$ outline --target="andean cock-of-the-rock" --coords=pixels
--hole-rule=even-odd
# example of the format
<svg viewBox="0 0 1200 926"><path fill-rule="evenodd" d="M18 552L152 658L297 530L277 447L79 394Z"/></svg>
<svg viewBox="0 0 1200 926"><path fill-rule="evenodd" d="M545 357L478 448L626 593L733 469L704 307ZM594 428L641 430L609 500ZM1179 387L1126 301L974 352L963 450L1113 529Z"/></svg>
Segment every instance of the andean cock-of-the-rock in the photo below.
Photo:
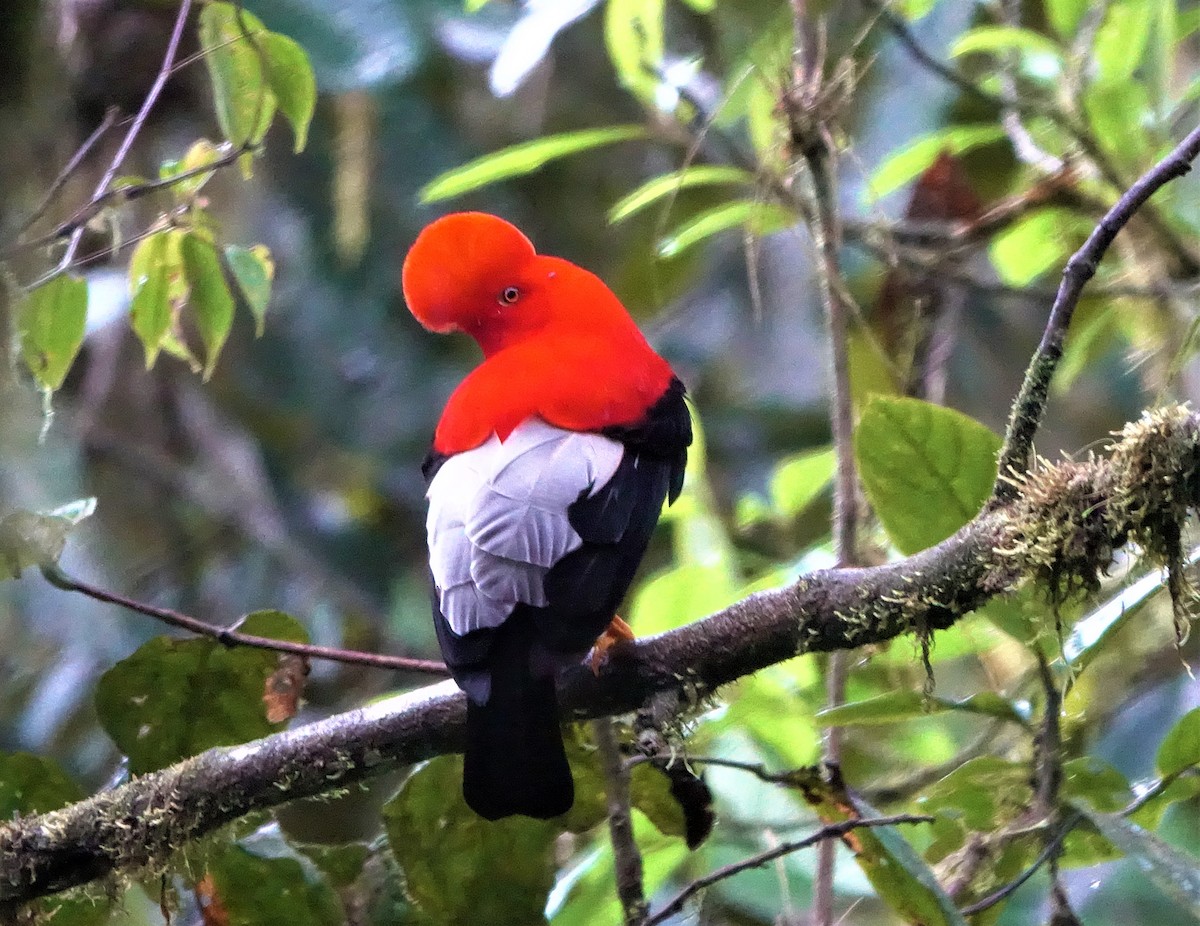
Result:
<svg viewBox="0 0 1200 926"><path fill-rule="evenodd" d="M464 331L480 345L484 359L453 392L443 410L424 469L428 487L427 527L434 619L443 657L469 702L463 788L466 803L488 820L518 814L545 819L565 813L574 801L573 783L562 740L554 680L560 667L580 660L602 635L628 631L614 619L647 546L665 500L674 501L681 490L691 427L682 384L665 360L652 349L618 299L597 276L563 259L539 254L524 233L497 216L460 212L434 221L419 234L403 264L403 290L409 309L422 325L434 332Z"/></svg>

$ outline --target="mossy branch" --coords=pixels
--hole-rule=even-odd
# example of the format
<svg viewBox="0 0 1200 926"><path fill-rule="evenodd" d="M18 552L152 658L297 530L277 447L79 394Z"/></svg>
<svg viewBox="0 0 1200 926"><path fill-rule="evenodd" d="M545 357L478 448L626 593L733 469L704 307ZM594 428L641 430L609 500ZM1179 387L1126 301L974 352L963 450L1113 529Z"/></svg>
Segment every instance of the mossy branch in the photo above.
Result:
<svg viewBox="0 0 1200 926"><path fill-rule="evenodd" d="M1013 501L984 511L949 540L913 556L878 567L817 571L784 588L753 595L708 618L616 651L598 676L582 665L561 678L560 695L569 715L579 720L634 710L661 691L696 700L743 676L803 653L836 651L889 640L917 627L943 629L991 598L1030 580L1048 588L1054 600L1095 589L1117 546L1135 541L1152 561L1172 570L1169 586L1180 622L1187 618L1190 589L1183 574L1179 534L1185 518L1200 505L1200 416L1178 406L1150 413L1121 431L1107 457L1037 467L1012 483ZM187 843L244 815L361 781L388 769L460 749L465 715L464 701L451 682L443 682L375 705L237 747L214 750L60 810L0 825L0 921L23 902L113 874L162 869Z"/></svg>

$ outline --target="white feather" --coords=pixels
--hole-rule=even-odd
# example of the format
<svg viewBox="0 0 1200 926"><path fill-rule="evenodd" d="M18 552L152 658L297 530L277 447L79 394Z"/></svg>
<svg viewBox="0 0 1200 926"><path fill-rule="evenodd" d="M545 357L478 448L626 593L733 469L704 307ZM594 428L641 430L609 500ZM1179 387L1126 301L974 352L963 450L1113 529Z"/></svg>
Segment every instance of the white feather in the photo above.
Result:
<svg viewBox="0 0 1200 926"><path fill-rule="evenodd" d="M478 628L499 626L519 603L545 606L544 579L549 569L583 542L569 523L568 508L584 494L594 494L609 482L620 464L624 450L620 443L602 435L561 430L538 419L529 419L512 432L503 443L494 436L476 449L448 458L429 485L427 527L432 572L442 613L454 632L461 635Z"/></svg>

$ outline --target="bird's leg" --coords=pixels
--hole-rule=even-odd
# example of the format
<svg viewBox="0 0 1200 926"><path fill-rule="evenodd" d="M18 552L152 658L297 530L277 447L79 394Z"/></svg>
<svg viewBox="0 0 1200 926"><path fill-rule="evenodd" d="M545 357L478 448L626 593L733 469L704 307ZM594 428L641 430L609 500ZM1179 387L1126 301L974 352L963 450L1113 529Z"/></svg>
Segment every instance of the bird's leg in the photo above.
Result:
<svg viewBox="0 0 1200 926"><path fill-rule="evenodd" d="M600 669L607 660L609 652L612 648L623 642L631 642L636 638L630 626L618 615L614 615L610 623L597 639L587 660L593 674L598 676Z"/></svg>

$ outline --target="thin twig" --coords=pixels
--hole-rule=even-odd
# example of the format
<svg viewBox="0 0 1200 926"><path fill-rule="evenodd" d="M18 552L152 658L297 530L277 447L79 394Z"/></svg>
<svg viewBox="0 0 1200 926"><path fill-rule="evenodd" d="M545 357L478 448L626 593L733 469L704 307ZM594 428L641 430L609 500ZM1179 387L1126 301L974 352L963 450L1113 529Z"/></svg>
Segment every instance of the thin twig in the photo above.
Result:
<svg viewBox="0 0 1200 926"><path fill-rule="evenodd" d="M591 724L598 751L605 784L610 838L613 850L617 893L622 907L625 926L643 926L649 911L644 892L642 856L633 834L629 769L623 761L611 718L599 718Z"/></svg>
<svg viewBox="0 0 1200 926"><path fill-rule="evenodd" d="M69 235L87 224L106 206L114 202L131 202L154 192L175 186L183 182L234 164L246 153L260 151L262 146L248 143L230 149L211 162L169 176L108 190L104 195L90 200L51 231L36 238L17 243L0 252L0 260L6 259L19 252L51 244ZM40 280L28 288L38 285L44 280Z"/></svg>
<svg viewBox="0 0 1200 926"><path fill-rule="evenodd" d="M883 0L862 0L862 4L869 12L874 13L919 64L945 81L981 103L1003 109L1023 105L1012 97L997 95L986 90L953 68L945 64L925 49L904 19L890 10ZM1025 104L1029 108L1035 108Z"/></svg>
<svg viewBox="0 0 1200 926"><path fill-rule="evenodd" d="M51 184L47 192L38 206L22 223L17 232L17 240L35 224L46 212L60 191L100 139L110 130L117 120L118 110L114 107L110 107L106 111L102 121L79 147Z"/></svg>
<svg viewBox="0 0 1200 926"><path fill-rule="evenodd" d="M104 589L87 582L69 576L57 566L42 566L42 573L48 582L60 589L80 593L96 600L113 604L156 619L171 626L205 637L214 639L226 646L243 646L293 654L313 658L390 670L439 675L447 674L447 667L438 661L363 652L266 638L211 624L174 610L145 603Z"/></svg>
<svg viewBox="0 0 1200 926"><path fill-rule="evenodd" d="M1200 127L1197 127L1168 155L1136 181L1101 219L1082 246L1068 261L1040 343L1029 365L1011 413L1004 443L1000 454L998 476L992 492L993 506L1010 500L1016 496L1016 487L1010 480L1013 475L1024 471L1031 453L1033 440L1043 418L1051 381L1062 356L1067 330L1084 287L1095 274L1099 264L1115 237L1145 202L1165 184L1187 173L1200 151Z"/></svg>
<svg viewBox="0 0 1200 926"><path fill-rule="evenodd" d="M847 567L858 565L859 488L853 450L853 418L848 341L850 318L854 313L840 264L841 231L837 211L832 138L827 121L836 112L835 90L824 87L823 54L812 34L814 29L804 0L792 0L794 45L792 86L785 97L789 133L793 147L807 168L811 184L812 201L810 230L817 252L817 276L829 334L832 377L830 420L835 457L833 544L838 566ZM813 919L817 926L833 926L833 887L836 859L836 844L822 841L819 851L813 891ZM824 668L828 707L836 707L844 702L848 669L845 653L831 653ZM829 768L840 765L842 730L834 725L824 732L823 761Z"/></svg>
<svg viewBox="0 0 1200 926"><path fill-rule="evenodd" d="M1082 814L1075 812L1062 821L1035 861L1014 879L984 898L960 910L962 916L971 916L990 908L1013 894L1059 851L1066 837L1082 819Z"/></svg>
<svg viewBox="0 0 1200 926"><path fill-rule="evenodd" d="M646 921L645 926L655 926L665 921L683 909L689 899L710 886L744 871L762 866L782 856L828 841L841 838L854 829L934 822L933 816L902 814L886 817L849 820L827 825L809 836L798 840L784 842L768 850L743 860L717 869L689 884Z"/></svg>
<svg viewBox="0 0 1200 926"><path fill-rule="evenodd" d="M91 197L93 202L103 198L145 124L150 112L160 95L171 73L186 22L189 16L193 0L182 0L162 63L155 79L129 129ZM84 225L80 225L72 231L65 251L53 272L38 283L43 282L68 270L72 265L84 232Z"/></svg>

